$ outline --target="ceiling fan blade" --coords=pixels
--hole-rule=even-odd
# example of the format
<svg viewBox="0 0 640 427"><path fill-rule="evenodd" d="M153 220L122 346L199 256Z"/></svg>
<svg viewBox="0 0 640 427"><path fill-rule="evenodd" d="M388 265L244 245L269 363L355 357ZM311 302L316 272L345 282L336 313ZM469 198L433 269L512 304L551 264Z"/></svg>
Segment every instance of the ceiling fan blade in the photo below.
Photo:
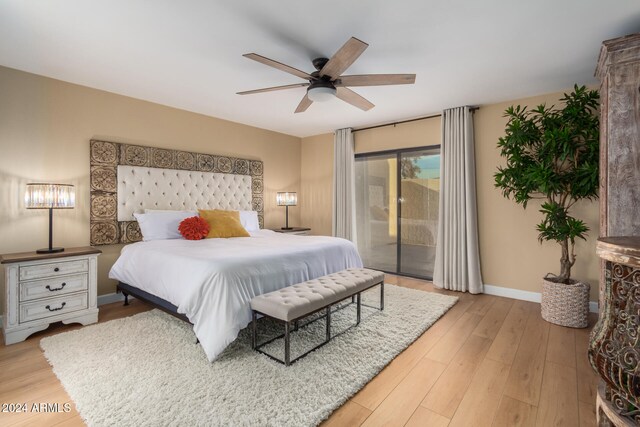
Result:
<svg viewBox="0 0 640 427"><path fill-rule="evenodd" d="M266 88L246 91L241 92L237 92L238 95L245 95L259 93L274 91L296 88L309 86L309 83L298 83L300 84L295 84L280 86Z"/></svg>
<svg viewBox="0 0 640 427"><path fill-rule="evenodd" d="M414 84L416 76L415 74L373 74L368 75L358 75L342 76L333 84L336 86L370 86L391 85Z"/></svg>
<svg viewBox="0 0 640 427"><path fill-rule="evenodd" d="M368 46L368 44L354 37L352 37L342 46L324 66L320 72L320 76L330 76L332 80L337 79L364 51Z"/></svg>
<svg viewBox="0 0 640 427"><path fill-rule="evenodd" d="M374 104L364 98L355 92L348 89L344 87L336 87L336 96L340 99L354 106L363 110L363 111L367 111L374 107Z"/></svg>
<svg viewBox="0 0 640 427"><path fill-rule="evenodd" d="M262 56L254 53L250 53L248 54L244 54L243 56L266 65L294 75L307 80L316 79L309 74L290 66L283 64L279 62Z"/></svg>
<svg viewBox="0 0 640 427"><path fill-rule="evenodd" d="M314 102L308 98L307 94L305 94L305 95L297 107L294 113L298 113L306 111L308 107Z"/></svg>

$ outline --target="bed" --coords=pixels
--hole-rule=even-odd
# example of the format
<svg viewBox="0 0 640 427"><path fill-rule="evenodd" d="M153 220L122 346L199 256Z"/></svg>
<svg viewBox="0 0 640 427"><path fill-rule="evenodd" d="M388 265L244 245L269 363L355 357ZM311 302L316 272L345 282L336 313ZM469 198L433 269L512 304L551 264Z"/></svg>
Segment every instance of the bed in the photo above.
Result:
<svg viewBox="0 0 640 427"><path fill-rule="evenodd" d="M232 158L102 141L91 141L91 240L93 245L127 243L108 275L126 287L131 294L149 296L148 300L190 322L207 358L211 361L217 358L251 320L250 301L254 296L345 269L362 267L362 261L353 243L343 239L319 236L297 236L260 229L251 232L249 237L192 241L180 239L141 241L141 233L133 214L148 209L219 209L256 211L261 228L263 224L263 178L262 161Z"/></svg>
<svg viewBox="0 0 640 427"><path fill-rule="evenodd" d="M193 241L178 239L134 243L123 248L122 253L110 271L111 278L135 287L169 302L194 325L194 331L210 361L214 360L237 336L240 330L247 326L251 320L250 300L255 296L348 268L363 266L360 258L353 244L347 240L320 236L295 236L261 229L247 237Z"/></svg>

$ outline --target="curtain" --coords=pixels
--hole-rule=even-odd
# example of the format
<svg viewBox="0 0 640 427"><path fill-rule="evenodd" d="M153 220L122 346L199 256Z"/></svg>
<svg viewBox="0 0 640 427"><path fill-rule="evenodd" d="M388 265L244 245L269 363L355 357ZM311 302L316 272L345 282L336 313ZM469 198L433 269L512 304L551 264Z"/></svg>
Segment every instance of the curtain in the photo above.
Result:
<svg viewBox="0 0 640 427"><path fill-rule="evenodd" d="M438 287L451 290L467 292L475 294L483 292L483 285L481 277L478 238L473 117L469 107L459 107L442 111L441 177L439 201L439 222L433 282Z"/></svg>
<svg viewBox="0 0 640 427"><path fill-rule="evenodd" d="M354 139L350 128L336 130L334 141L333 208L333 236L344 238L356 243L355 216L355 174Z"/></svg>

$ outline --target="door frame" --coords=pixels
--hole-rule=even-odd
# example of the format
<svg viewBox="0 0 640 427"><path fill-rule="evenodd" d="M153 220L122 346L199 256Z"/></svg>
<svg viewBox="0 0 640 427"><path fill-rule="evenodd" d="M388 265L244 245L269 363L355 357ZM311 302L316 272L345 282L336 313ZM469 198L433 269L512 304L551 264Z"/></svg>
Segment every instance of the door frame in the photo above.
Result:
<svg viewBox="0 0 640 427"><path fill-rule="evenodd" d="M367 152L355 153L354 159L388 155L392 154L396 155L397 168L396 179L396 195L397 193L396 208L397 215L396 222L397 237L396 266L396 272L380 270L386 273L394 274L400 276L415 278L420 279L433 280L433 277L423 276L401 272L401 249L402 233L401 224L402 204L400 200L402 197L402 188L401 165L402 154L409 152L431 150L437 150L441 152L441 144L434 145L413 147Z"/></svg>

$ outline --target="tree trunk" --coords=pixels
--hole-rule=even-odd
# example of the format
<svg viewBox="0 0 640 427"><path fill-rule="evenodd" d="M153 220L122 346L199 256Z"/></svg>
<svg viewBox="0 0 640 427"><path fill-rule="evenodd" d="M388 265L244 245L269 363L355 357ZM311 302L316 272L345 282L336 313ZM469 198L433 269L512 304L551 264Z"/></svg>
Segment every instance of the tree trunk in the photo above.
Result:
<svg viewBox="0 0 640 427"><path fill-rule="evenodd" d="M569 250L569 244L568 239L563 241L559 242L561 246L562 250L562 254L560 262L561 262L561 272L558 277L558 281L564 283L569 283L571 271L571 268L573 264L572 260L570 259Z"/></svg>

